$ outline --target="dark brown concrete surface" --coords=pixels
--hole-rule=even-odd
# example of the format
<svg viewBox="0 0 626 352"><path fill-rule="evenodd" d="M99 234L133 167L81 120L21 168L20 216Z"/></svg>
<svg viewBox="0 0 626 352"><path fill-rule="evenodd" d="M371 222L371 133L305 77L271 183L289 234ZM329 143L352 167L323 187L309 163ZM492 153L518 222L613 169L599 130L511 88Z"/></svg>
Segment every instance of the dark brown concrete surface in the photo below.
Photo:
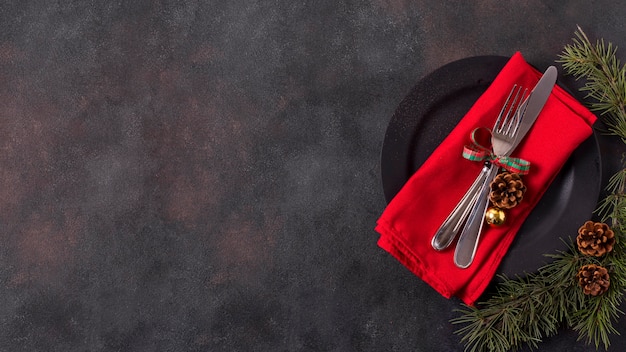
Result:
<svg viewBox="0 0 626 352"><path fill-rule="evenodd" d="M0 3L0 351L461 351L463 347L450 322L460 301L444 299L378 247L373 225L385 206L380 180L379 155L386 126L399 102L422 76L448 62L474 55L510 55L520 50L532 64L542 68L554 62L579 25L593 38L602 37L624 47L618 54L626 58L626 5L615 1L411 1L407 0L317 1L189 1L23 1ZM595 351L577 340L575 333L565 331L541 344L541 351ZM614 337L613 352L626 347L626 317L617 323L622 335Z"/></svg>

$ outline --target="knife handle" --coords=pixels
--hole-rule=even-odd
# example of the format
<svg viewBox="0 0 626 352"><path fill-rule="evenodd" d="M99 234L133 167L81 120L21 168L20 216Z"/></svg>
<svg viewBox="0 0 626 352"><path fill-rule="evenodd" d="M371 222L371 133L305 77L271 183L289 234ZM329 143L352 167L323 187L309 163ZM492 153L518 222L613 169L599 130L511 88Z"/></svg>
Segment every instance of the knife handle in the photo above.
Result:
<svg viewBox="0 0 626 352"><path fill-rule="evenodd" d="M433 248L440 251L449 247L461 229L471 210L476 203L480 190L488 175L491 167L491 163L486 163L473 183L463 197L444 221L433 237L431 243Z"/></svg>
<svg viewBox="0 0 626 352"><path fill-rule="evenodd" d="M496 176L498 172L498 167L491 167L487 177L482 185L478 198L460 235L454 254L454 261L457 266L461 268L466 268L470 266L474 258L484 222L484 216L489 204L489 186L491 182Z"/></svg>

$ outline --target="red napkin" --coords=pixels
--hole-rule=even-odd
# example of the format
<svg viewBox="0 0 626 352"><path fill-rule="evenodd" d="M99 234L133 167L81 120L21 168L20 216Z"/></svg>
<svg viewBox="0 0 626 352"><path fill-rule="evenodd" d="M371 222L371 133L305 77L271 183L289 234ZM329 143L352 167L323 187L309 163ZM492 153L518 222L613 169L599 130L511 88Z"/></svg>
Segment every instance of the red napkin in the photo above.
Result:
<svg viewBox="0 0 626 352"><path fill-rule="evenodd" d="M380 233L379 245L446 298L456 296L472 306L489 284L521 225L576 147L592 134L592 126L597 118L574 98L559 87L555 86L536 122L512 156L519 157L531 162L530 173L523 177L527 190L521 204L507 212L507 224L499 227L491 227L484 229L473 264L467 270L456 267L453 261L455 242L444 251L436 251L431 246L432 236L469 187L482 168L482 162L469 161L462 157L463 146L468 145L471 131L479 126L491 128L514 83L531 88L537 83L542 74L527 63L520 53L515 53L488 89L477 101L450 134L407 182L386 208L377 223L376 231Z"/></svg>

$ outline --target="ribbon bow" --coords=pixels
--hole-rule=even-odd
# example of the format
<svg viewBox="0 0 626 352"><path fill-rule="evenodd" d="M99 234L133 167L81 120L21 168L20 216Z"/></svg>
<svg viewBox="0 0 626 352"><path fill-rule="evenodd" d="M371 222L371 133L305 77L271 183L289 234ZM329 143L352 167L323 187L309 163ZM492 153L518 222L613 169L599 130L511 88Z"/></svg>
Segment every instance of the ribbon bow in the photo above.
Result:
<svg viewBox="0 0 626 352"><path fill-rule="evenodd" d="M483 130L487 130L489 141L491 137L491 130L484 128L477 128L472 131L470 137L472 144L464 147L462 155L466 159L473 161L488 161L513 173L517 173L523 175L528 174L530 167L530 162L523 159L497 155L493 153L491 146L487 147L483 146L478 140L478 133Z"/></svg>

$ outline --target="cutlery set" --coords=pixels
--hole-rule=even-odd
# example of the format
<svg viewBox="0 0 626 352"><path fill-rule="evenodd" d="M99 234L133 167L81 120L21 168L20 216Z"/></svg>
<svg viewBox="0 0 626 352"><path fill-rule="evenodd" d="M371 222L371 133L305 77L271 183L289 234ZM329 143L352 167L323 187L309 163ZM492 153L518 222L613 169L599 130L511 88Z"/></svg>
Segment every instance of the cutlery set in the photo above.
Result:
<svg viewBox="0 0 626 352"><path fill-rule="evenodd" d="M434 249L440 251L449 247L457 236L459 237L455 250L454 257L455 265L460 268L466 268L470 266L474 258L484 223L484 215L489 205L489 185L497 175L499 167L490 162L486 162L480 173L456 206L442 224L431 240L431 244ZM531 128L545 104L556 81L557 71L554 66L550 66L530 93L527 95L527 89L519 86L513 86L493 126L491 142L494 154L498 156L510 156Z"/></svg>

